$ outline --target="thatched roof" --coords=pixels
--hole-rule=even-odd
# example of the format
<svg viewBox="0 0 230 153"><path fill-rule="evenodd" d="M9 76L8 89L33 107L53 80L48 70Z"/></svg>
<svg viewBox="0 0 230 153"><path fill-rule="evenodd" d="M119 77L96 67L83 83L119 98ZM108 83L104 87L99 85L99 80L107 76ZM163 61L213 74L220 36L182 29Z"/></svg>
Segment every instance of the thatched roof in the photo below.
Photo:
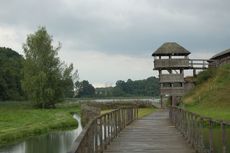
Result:
<svg viewBox="0 0 230 153"><path fill-rule="evenodd" d="M188 55L191 53L183 47L178 44L175 42L166 42L153 53L152 56L167 56L172 55L176 56L181 55Z"/></svg>
<svg viewBox="0 0 230 153"><path fill-rule="evenodd" d="M226 50L221 52L215 55L211 58L211 60L218 59L220 57L224 56L228 54L230 54L230 49L228 49Z"/></svg>

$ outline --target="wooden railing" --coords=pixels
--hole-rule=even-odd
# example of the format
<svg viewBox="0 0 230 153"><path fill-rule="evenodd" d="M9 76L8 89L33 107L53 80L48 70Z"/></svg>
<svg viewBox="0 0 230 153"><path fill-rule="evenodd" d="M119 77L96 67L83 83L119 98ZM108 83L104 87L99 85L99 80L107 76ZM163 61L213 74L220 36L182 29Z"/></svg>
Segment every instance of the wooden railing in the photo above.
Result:
<svg viewBox="0 0 230 153"><path fill-rule="evenodd" d="M120 108L104 114L97 117L89 122L83 130L82 132L74 142L71 149L68 153L102 153L107 147L115 137L117 137L119 132L129 124L138 118L138 108Z"/></svg>
<svg viewBox="0 0 230 153"><path fill-rule="evenodd" d="M154 62L154 69L164 69L179 68L189 68L189 59L185 58L184 59L180 58L182 59L155 59Z"/></svg>
<svg viewBox="0 0 230 153"><path fill-rule="evenodd" d="M207 117L203 117L199 115L185 110L177 107L171 107L170 110L169 115L172 122L188 141L195 148L197 152L202 153L230 153L230 123L229 123L222 121L213 120L213 119Z"/></svg>
<svg viewBox="0 0 230 153"><path fill-rule="evenodd" d="M170 82L184 82L184 75L182 74L160 74L159 77L160 81L159 79L160 83L162 83L167 82L165 83Z"/></svg>
<svg viewBox="0 0 230 153"><path fill-rule="evenodd" d="M208 62L207 61L209 60L205 59L189 59L189 66L193 69L207 69L208 67Z"/></svg>

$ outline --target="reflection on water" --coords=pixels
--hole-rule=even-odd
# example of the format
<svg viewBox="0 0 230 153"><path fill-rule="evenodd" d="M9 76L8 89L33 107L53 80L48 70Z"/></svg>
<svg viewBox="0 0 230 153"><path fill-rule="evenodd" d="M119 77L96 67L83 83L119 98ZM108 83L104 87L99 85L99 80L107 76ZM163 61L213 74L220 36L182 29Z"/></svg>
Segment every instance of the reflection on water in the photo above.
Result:
<svg viewBox="0 0 230 153"><path fill-rule="evenodd" d="M22 142L14 145L8 146L4 148L0 149L0 153L63 153L67 152L70 148L73 142L80 133L82 130L82 128L80 118L77 114L73 114L75 115L73 117L78 121L79 125L77 129L73 130L64 131L56 132L51 133L39 136L33 137Z"/></svg>

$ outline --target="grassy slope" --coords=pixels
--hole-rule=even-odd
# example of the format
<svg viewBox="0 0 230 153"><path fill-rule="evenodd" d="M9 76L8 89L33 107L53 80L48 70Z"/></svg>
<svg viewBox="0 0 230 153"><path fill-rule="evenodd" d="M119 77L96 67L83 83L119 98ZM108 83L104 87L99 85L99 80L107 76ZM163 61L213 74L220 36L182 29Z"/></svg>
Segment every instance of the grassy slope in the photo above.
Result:
<svg viewBox="0 0 230 153"><path fill-rule="evenodd" d="M206 116L221 120L230 120L230 65L226 65L221 67L214 71L216 73L214 73L206 80L197 85L194 90L187 94L183 99L184 105L185 103L185 108L189 110L200 114ZM210 72L202 72L204 73L200 75L205 75ZM199 80L199 75L198 77L198 82Z"/></svg>
<svg viewBox="0 0 230 153"><path fill-rule="evenodd" d="M70 113L71 112L79 112L79 107L77 106L65 107L64 106L54 109L43 110L41 109L34 109L31 105L24 103L16 102L18 103L13 103L9 102L11 103L1 103L0 106L0 146L13 141L30 136L48 132L52 130L59 129L74 127L78 126L77 125L76 121L75 121Z"/></svg>

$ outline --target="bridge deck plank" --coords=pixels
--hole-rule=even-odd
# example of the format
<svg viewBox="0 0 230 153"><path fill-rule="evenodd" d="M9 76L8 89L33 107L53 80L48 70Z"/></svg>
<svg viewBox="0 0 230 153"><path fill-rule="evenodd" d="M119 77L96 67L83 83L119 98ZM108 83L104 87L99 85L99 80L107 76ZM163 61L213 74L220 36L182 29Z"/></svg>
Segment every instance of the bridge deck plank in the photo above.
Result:
<svg viewBox="0 0 230 153"><path fill-rule="evenodd" d="M118 137L113 140L113 141L108 147L105 153L195 153L191 146L187 143L180 133L177 131L175 127L171 125L169 120L167 111L158 111L148 116L133 122L132 124L128 126L120 133Z"/></svg>

